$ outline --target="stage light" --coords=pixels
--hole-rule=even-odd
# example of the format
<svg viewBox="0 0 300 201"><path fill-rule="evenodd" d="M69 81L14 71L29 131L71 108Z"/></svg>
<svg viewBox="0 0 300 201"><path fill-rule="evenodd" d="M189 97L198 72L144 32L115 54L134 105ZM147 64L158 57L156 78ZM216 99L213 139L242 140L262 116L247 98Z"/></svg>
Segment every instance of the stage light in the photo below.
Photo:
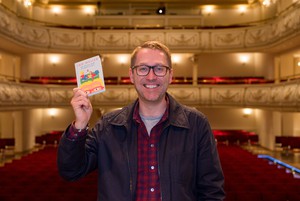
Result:
<svg viewBox="0 0 300 201"><path fill-rule="evenodd" d="M164 6L162 6L160 7L156 10L156 13L159 15L164 15L166 12L166 7Z"/></svg>

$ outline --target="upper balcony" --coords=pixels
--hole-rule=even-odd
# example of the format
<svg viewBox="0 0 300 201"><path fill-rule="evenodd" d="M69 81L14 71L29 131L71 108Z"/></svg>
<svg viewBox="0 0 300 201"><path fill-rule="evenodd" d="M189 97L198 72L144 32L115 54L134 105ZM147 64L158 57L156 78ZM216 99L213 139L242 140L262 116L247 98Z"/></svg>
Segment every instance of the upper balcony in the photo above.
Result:
<svg viewBox="0 0 300 201"><path fill-rule="evenodd" d="M292 6L275 16L271 15L269 19L254 19L262 14L257 11L250 15L225 11L221 15L216 13L203 13L197 14L192 10L190 15L180 13L176 14L157 15L145 14L134 15L130 14L111 14L91 16L77 16L70 13L64 14L51 14L39 11L35 11L32 15L38 15L31 18L21 17L15 13L0 5L0 40L2 48L7 49L13 52L57 52L80 53L93 53L101 51L103 53L128 53L137 45L146 40L160 40L169 46L173 52L188 52L192 53L213 52L246 51L280 52L299 46L300 17L299 16L300 4L296 2ZM36 20L39 16L46 21L40 21ZM12 48L8 49L12 43ZM247 16L247 20L243 19Z"/></svg>

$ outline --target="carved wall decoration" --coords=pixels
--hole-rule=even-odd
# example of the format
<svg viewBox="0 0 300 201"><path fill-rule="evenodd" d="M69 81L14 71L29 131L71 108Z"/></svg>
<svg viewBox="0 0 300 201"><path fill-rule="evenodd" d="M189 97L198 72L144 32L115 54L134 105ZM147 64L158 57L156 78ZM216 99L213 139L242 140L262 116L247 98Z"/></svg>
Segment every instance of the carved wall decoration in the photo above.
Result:
<svg viewBox="0 0 300 201"><path fill-rule="evenodd" d="M72 48L76 48L83 49L84 45L84 37L82 32L78 31L69 31L61 30L57 32L57 31L52 30L50 31L51 39L51 47L56 48L65 48L67 49Z"/></svg>
<svg viewBox="0 0 300 201"><path fill-rule="evenodd" d="M24 40L24 43L34 44L38 46L45 46L49 44L50 38L48 33L47 30L37 27L26 26L22 26L22 34L21 34Z"/></svg>
<svg viewBox="0 0 300 201"><path fill-rule="evenodd" d="M16 20L14 19L12 15L7 14L6 12L0 11L0 24L1 28L0 31L6 33L10 33L12 34L13 30L14 32Z"/></svg>
<svg viewBox="0 0 300 201"><path fill-rule="evenodd" d="M245 40L246 46L255 46L265 44L268 42L270 34L269 31L271 29L267 29L266 27L258 27L260 28L253 29L249 29L246 34L246 42Z"/></svg>
<svg viewBox="0 0 300 201"><path fill-rule="evenodd" d="M283 18L283 26L284 26L286 31L289 32L293 32L297 24L297 21L299 24L299 13L296 14L294 11L293 13L291 13L287 15Z"/></svg>
<svg viewBox="0 0 300 201"><path fill-rule="evenodd" d="M17 85L14 85L10 86L10 91L12 95L13 98L14 96L14 100L16 104L21 103L27 104L26 103L26 95L24 89L23 91L23 87Z"/></svg>
<svg viewBox="0 0 300 201"><path fill-rule="evenodd" d="M212 32L212 48L227 48L225 49L232 48L239 48L243 47L244 40L243 39L244 34L244 30L236 31L238 30L234 31L230 30L230 31L219 31Z"/></svg>
<svg viewBox="0 0 300 201"><path fill-rule="evenodd" d="M199 100L199 92L198 88L188 87L190 88L182 88L178 87L176 88L169 88L168 92L176 99L181 102L185 102L185 103L189 102L190 104L193 103L197 103Z"/></svg>
<svg viewBox="0 0 300 201"><path fill-rule="evenodd" d="M268 87L250 87L252 88L248 88L245 93L245 101L247 105L263 105L268 101L269 89Z"/></svg>
<svg viewBox="0 0 300 201"><path fill-rule="evenodd" d="M49 91L39 87L27 87L23 89L25 91L27 104L30 105L36 105L49 106L47 105L51 102L50 101Z"/></svg>
<svg viewBox="0 0 300 201"><path fill-rule="evenodd" d="M68 87L63 88L63 90L60 86L59 88L49 88L49 91L51 99L51 105L53 106L57 105L59 106L66 105L70 105L70 102L73 95L73 86L72 88Z"/></svg>
<svg viewBox="0 0 300 201"><path fill-rule="evenodd" d="M295 97L296 95L297 85L293 84L289 85L287 85L283 87L282 96L282 103L291 105L292 104L296 104L296 97Z"/></svg>
<svg viewBox="0 0 300 201"><path fill-rule="evenodd" d="M2 12L0 12L0 26L3 27L8 27L11 21L11 16L10 18L7 14L6 16L6 13Z"/></svg>
<svg viewBox="0 0 300 201"><path fill-rule="evenodd" d="M283 86L281 85L276 85L270 88L269 96L269 100L268 102L272 105L276 106L281 105L282 99L282 94Z"/></svg>
<svg viewBox="0 0 300 201"><path fill-rule="evenodd" d="M116 33L108 32L96 32L95 35L95 39L94 41L95 47L93 48L98 49L100 48L101 50L106 49L119 49L117 50L127 49L129 44L128 41L128 33L126 32L120 32Z"/></svg>
<svg viewBox="0 0 300 201"><path fill-rule="evenodd" d="M295 100L298 105L300 105L300 87L298 84L297 87L295 90Z"/></svg>
<svg viewBox="0 0 300 201"><path fill-rule="evenodd" d="M92 96L91 99L92 103L98 105L119 105L126 104L128 101L128 93L129 93L127 88L124 88L124 90L117 90L111 89L107 87L105 92L103 93L101 93L95 96Z"/></svg>
<svg viewBox="0 0 300 201"><path fill-rule="evenodd" d="M300 82L294 81L287 82L289 83L258 85L228 85L224 86L216 85L186 86L182 87L170 85L168 92L175 98L182 103L191 106L201 106L212 107L216 106L237 107L254 107L278 109L282 111L286 110L291 111L300 109ZM68 86L63 87L51 85L42 85L15 83L0 82L0 111L9 109L35 107L49 107L54 106L59 107L70 106L70 101L73 94L72 87ZM110 106L121 107L136 100L137 94L133 85L123 86L108 86L106 92L90 97L94 107L108 107Z"/></svg>
<svg viewBox="0 0 300 201"><path fill-rule="evenodd" d="M7 84L3 83L5 84L1 84L0 91L0 104L3 105L12 104L13 100L13 98L11 94L11 87Z"/></svg>
<svg viewBox="0 0 300 201"><path fill-rule="evenodd" d="M240 105L243 103L244 89L242 88L235 88L231 87L233 88L212 88L212 104L223 105L228 105L226 104L233 105Z"/></svg>
<svg viewBox="0 0 300 201"><path fill-rule="evenodd" d="M177 31L175 32L170 32L166 33L166 40L167 44L170 48L174 47L179 48L184 48L184 49L188 48L190 49L199 48L200 44L199 38L199 33L195 32L186 32L188 31L182 32Z"/></svg>
<svg viewBox="0 0 300 201"><path fill-rule="evenodd" d="M151 32L139 31L130 34L131 48L135 48L135 47L140 45L146 41L153 40L161 41L161 42L165 43L165 34L160 32L161 33L155 32Z"/></svg>

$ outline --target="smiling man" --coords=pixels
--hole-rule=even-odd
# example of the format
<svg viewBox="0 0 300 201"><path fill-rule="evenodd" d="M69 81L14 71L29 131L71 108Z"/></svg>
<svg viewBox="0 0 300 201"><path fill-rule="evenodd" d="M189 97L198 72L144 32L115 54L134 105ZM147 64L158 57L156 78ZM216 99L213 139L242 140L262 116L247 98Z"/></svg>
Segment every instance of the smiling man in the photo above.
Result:
<svg viewBox="0 0 300 201"><path fill-rule="evenodd" d="M97 169L98 173L98 201L194 201L223 200L225 195L223 187L224 179L214 138L208 121L204 115L196 110L180 104L171 96L167 92L168 87L172 80L173 72L171 61L171 55L168 48L160 42L154 41L149 41L133 50L129 72L130 78L138 94L138 99L133 103L117 111L104 115L90 131L87 126L92 113L92 106L88 97L82 90L75 88L71 102L75 115L75 121L67 128L60 141L58 153L58 165L61 176L68 180L76 180Z"/></svg>

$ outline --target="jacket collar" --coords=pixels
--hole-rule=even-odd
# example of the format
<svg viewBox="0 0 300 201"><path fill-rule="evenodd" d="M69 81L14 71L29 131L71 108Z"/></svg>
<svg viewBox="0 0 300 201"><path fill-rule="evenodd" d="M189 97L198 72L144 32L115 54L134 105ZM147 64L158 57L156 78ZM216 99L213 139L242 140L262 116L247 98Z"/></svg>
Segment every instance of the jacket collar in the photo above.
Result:
<svg viewBox="0 0 300 201"><path fill-rule="evenodd" d="M167 93L166 95L168 96L169 100L169 116L168 123L172 125L178 127L185 128L189 128L190 126L186 112L184 110L185 106L184 106L175 100L171 95ZM127 127L131 124L133 115L133 112L135 107L138 102L138 98L135 102L121 109L108 115L108 117L111 124L119 126L123 126ZM111 118L109 118L110 115Z"/></svg>

